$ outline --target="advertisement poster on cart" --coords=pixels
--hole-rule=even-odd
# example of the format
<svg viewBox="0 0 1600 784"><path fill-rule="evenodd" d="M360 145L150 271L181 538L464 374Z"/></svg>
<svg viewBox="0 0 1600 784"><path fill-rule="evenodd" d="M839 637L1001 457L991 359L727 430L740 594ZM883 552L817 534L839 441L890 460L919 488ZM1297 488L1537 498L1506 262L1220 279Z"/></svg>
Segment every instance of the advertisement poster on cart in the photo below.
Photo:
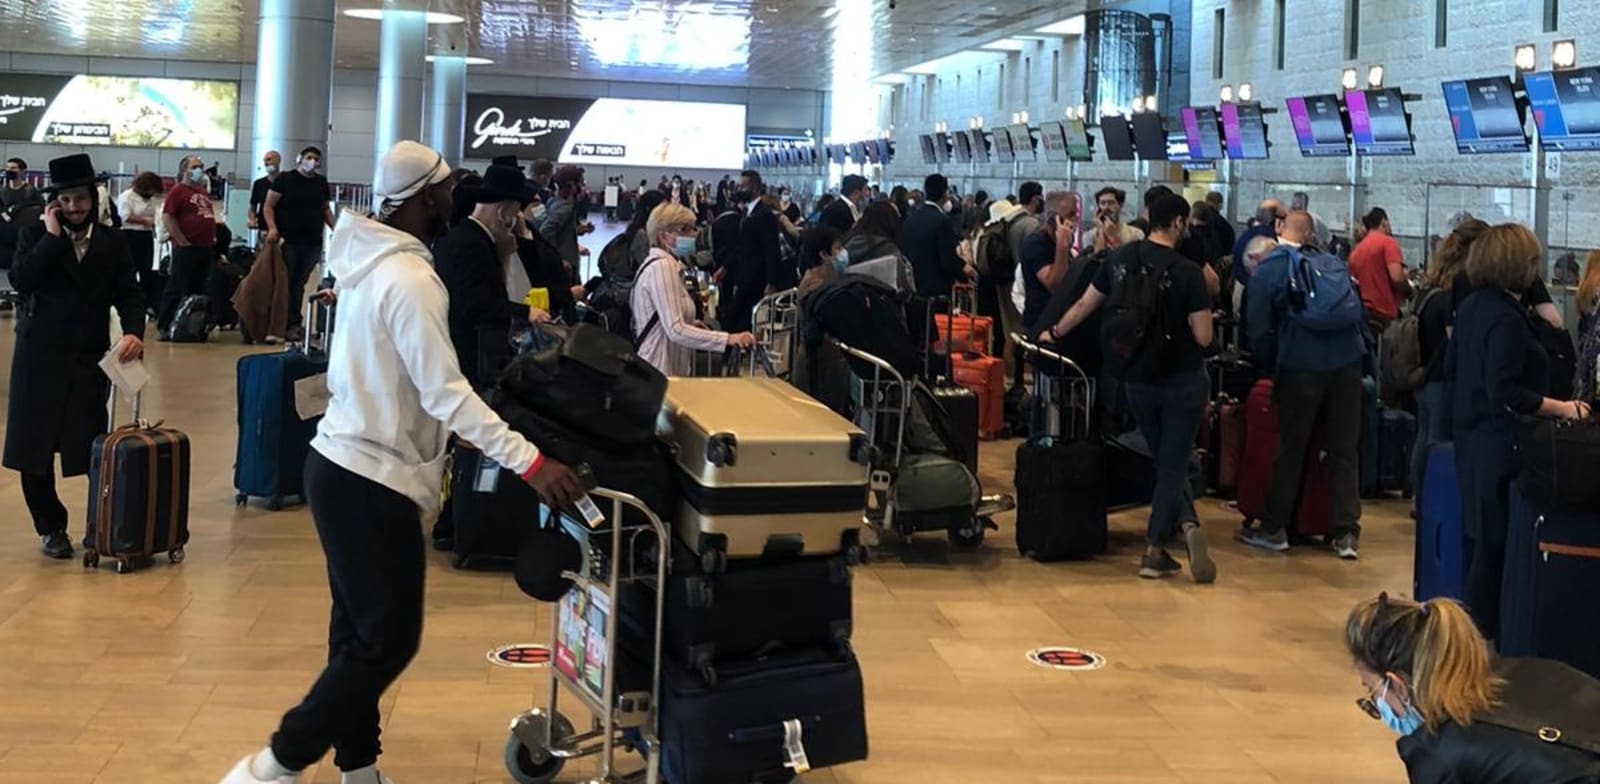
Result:
<svg viewBox="0 0 1600 784"><path fill-rule="evenodd" d="M160 148L230 150L236 147L239 86L238 82L111 76L22 74L0 75L0 141L35 143Z"/></svg>
<svg viewBox="0 0 1600 784"><path fill-rule="evenodd" d="M466 149L469 158L482 160L509 154L527 162L542 157L564 164L599 164L696 169L736 169L741 166L745 147L746 107L734 104L607 98L557 98L472 94L468 95Z"/></svg>

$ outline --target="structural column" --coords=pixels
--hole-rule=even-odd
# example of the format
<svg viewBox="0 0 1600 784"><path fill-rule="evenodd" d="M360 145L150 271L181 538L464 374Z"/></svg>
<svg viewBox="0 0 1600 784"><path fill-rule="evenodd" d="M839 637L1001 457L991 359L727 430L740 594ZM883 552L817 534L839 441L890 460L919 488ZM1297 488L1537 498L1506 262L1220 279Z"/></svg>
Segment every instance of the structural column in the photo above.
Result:
<svg viewBox="0 0 1600 784"><path fill-rule="evenodd" d="M302 148L315 145L326 153L330 122L333 68L335 0L260 0L252 137L253 165L269 150L277 150L291 163Z"/></svg>
<svg viewBox="0 0 1600 784"><path fill-rule="evenodd" d="M376 173L378 160L399 140L422 140L422 124L425 64L428 29L425 2L386 0L381 21L377 106L374 137L375 148L374 169Z"/></svg>
<svg viewBox="0 0 1600 784"><path fill-rule="evenodd" d="M429 74L426 135L428 145L439 151L452 166L459 165L463 155L464 126L466 119L466 87L467 59L460 55L434 54Z"/></svg>

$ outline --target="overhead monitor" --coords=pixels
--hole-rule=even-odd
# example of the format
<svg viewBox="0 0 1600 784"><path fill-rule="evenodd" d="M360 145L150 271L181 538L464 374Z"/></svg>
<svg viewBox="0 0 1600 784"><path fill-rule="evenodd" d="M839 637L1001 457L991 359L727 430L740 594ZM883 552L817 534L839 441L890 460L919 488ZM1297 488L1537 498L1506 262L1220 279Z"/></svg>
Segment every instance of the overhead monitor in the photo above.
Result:
<svg viewBox="0 0 1600 784"><path fill-rule="evenodd" d="M954 137L955 146L954 153L954 158L957 163L971 163L973 159L972 145L970 133L957 132Z"/></svg>
<svg viewBox="0 0 1600 784"><path fill-rule="evenodd" d="M0 77L0 142L159 148L230 150L236 148L239 82L160 78L86 75L6 74ZM740 143L736 139L732 153L736 158Z"/></svg>
<svg viewBox="0 0 1600 784"><path fill-rule="evenodd" d="M864 164L869 162L868 150L869 144L863 140L850 144L850 154L853 160L859 164Z"/></svg>
<svg viewBox="0 0 1600 784"><path fill-rule="evenodd" d="M1164 150L1165 160L1176 163L1188 163L1197 159L1192 154L1189 144L1189 137L1185 129L1174 129L1166 132L1165 137Z"/></svg>
<svg viewBox="0 0 1600 784"><path fill-rule="evenodd" d="M1398 88L1382 88L1346 92L1346 103L1350 120L1351 138L1358 153L1371 156L1408 156L1414 154L1414 147L1402 93Z"/></svg>
<svg viewBox="0 0 1600 784"><path fill-rule="evenodd" d="M1223 134L1227 156L1237 160L1268 159L1267 135L1262 110L1259 102L1244 103L1223 103L1220 111Z"/></svg>
<svg viewBox="0 0 1600 784"><path fill-rule="evenodd" d="M1600 67L1588 67L1556 72L1534 73L1525 76L1524 83L1528 99L1539 131L1541 146L1548 151L1600 150Z"/></svg>
<svg viewBox="0 0 1600 784"><path fill-rule="evenodd" d="M1053 121L1047 121L1040 124L1040 138L1045 160L1049 162L1064 163L1071 160L1067 147L1066 132L1063 122Z"/></svg>
<svg viewBox="0 0 1600 784"><path fill-rule="evenodd" d="M1120 115L1105 115L1100 120L1100 126L1108 160L1131 160L1135 158L1134 151L1133 132L1126 118Z"/></svg>
<svg viewBox="0 0 1600 784"><path fill-rule="evenodd" d="M480 159L512 155L523 159L548 158L564 163L711 169L729 169L737 165L745 137L746 106L735 104L607 98L570 98L469 94L467 102L466 158Z"/></svg>
<svg viewBox="0 0 1600 784"><path fill-rule="evenodd" d="M971 152L973 163L990 163L992 159L990 147L986 134L982 129L970 129L967 134L970 139Z"/></svg>
<svg viewBox="0 0 1600 784"><path fill-rule="evenodd" d="M863 151L867 162L875 164L881 164L882 160L879 156L879 151L875 140L872 140L862 143Z"/></svg>
<svg viewBox="0 0 1600 784"><path fill-rule="evenodd" d="M950 144L949 135L944 132L938 132L934 134L936 163L942 164L950 162Z"/></svg>
<svg viewBox="0 0 1600 784"><path fill-rule="evenodd" d="M931 165L937 162L934 149L934 137L929 134L921 134L918 138L922 156L923 163L927 165Z"/></svg>
<svg viewBox="0 0 1600 784"><path fill-rule="evenodd" d="M894 157L894 146L891 140L887 138L878 138L876 142L878 159L880 163L887 164L892 162Z"/></svg>
<svg viewBox="0 0 1600 784"><path fill-rule="evenodd" d="M1068 154L1072 161L1084 162L1092 160L1092 140L1083 120L1079 117L1064 121L1063 126L1066 136Z"/></svg>
<svg viewBox="0 0 1600 784"><path fill-rule="evenodd" d="M1136 114L1132 117L1132 125L1135 147L1141 160L1166 160L1167 144L1165 121L1159 113L1149 112Z"/></svg>
<svg viewBox="0 0 1600 784"><path fill-rule="evenodd" d="M1524 118L1510 78L1505 75L1478 79L1450 81L1441 84L1458 151L1462 154L1525 152L1530 148L1524 125Z"/></svg>
<svg viewBox="0 0 1600 784"><path fill-rule="evenodd" d="M1181 110L1181 117L1187 148L1191 158L1198 160L1219 160L1225 155L1219 127L1217 109L1207 106L1200 107L1186 107Z"/></svg>
<svg viewBox="0 0 1600 784"><path fill-rule="evenodd" d="M1302 157L1336 157L1349 155L1350 149L1345 122L1337 96L1328 94L1288 98L1286 105Z"/></svg>
<svg viewBox="0 0 1600 784"><path fill-rule="evenodd" d="M1010 139L1015 160L1022 162L1032 162L1036 160L1036 153L1031 129L1026 123L1008 126L1005 130Z"/></svg>
<svg viewBox="0 0 1600 784"><path fill-rule="evenodd" d="M1012 163L1016 161L1016 151L1009 133L1003 127L992 134L993 152L994 161L1000 163Z"/></svg>

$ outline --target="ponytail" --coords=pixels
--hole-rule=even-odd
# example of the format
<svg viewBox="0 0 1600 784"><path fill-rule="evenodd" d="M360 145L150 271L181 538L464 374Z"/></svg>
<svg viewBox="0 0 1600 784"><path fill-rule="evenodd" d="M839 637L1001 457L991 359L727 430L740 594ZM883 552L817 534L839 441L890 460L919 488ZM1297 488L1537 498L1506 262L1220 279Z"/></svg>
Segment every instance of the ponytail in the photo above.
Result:
<svg viewBox="0 0 1600 784"><path fill-rule="evenodd" d="M1430 731L1437 731L1444 723L1453 722L1465 726L1495 706L1502 682L1493 672L1488 647L1466 610L1454 600L1437 599L1422 603L1383 595L1363 602L1352 609L1346 624L1346 647L1358 665L1376 674L1396 673L1405 679L1410 688L1411 700Z"/></svg>

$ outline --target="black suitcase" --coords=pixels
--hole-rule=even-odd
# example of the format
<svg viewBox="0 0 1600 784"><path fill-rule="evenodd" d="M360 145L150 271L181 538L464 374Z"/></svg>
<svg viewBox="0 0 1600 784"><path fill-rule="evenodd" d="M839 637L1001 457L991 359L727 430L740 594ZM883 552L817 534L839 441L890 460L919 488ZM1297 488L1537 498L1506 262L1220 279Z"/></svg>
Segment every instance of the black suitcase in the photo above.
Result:
<svg viewBox="0 0 1600 784"><path fill-rule="evenodd" d="M1016 541L1020 554L1041 562L1089 558L1106 552L1108 541L1105 465L1105 450L1092 439L1070 442L1045 437L1026 440L1017 449L1015 475L1016 499Z"/></svg>
<svg viewBox="0 0 1600 784"><path fill-rule="evenodd" d="M139 421L137 404L133 423L96 438L92 444L87 511L87 545L83 560L85 567L94 568L102 556L117 559L117 573L127 573L149 561L155 554L165 552L172 563L181 563L189 536L188 523L191 449L188 436L174 429L149 426Z"/></svg>
<svg viewBox="0 0 1600 784"><path fill-rule="evenodd" d="M540 500L536 491L513 472L499 465L474 448L458 445L453 450L450 477L450 506L454 530L454 567L462 569L490 567L510 568L528 532L536 526L540 518Z"/></svg>
<svg viewBox="0 0 1600 784"><path fill-rule="evenodd" d="M238 327L239 323L238 314L233 304L234 295L247 273L247 269L225 260L219 260L208 273L204 293L207 298L209 322L212 327L230 329Z"/></svg>
<svg viewBox="0 0 1600 784"><path fill-rule="evenodd" d="M950 446L955 452L951 455L961 460L976 476L978 469L979 439L979 401L975 391L941 382L933 387L933 394L946 413L950 435L954 442Z"/></svg>
<svg viewBox="0 0 1600 784"><path fill-rule="evenodd" d="M718 664L756 656L781 646L832 646L841 658L849 657L852 626L852 596L850 566L845 556L811 557L782 562L732 560L721 574L705 574L697 557L683 545L674 545L674 559L663 608L663 644L666 659L694 672L709 684L719 683ZM641 583L626 583L623 587L620 618L638 633L646 633L654 626L655 590Z"/></svg>
<svg viewBox="0 0 1600 784"><path fill-rule="evenodd" d="M696 674L670 667L663 668L659 714L663 779L671 784L749 784L753 782L788 782L805 771L867 759L868 751L862 679L858 663L852 657L842 660L828 648L788 649L769 656L719 668L719 683L709 689ZM786 751L786 734L793 738L803 761Z"/></svg>
<svg viewBox="0 0 1600 784"><path fill-rule="evenodd" d="M1534 504L1537 515L1533 523L1535 551L1532 556L1533 655L1566 663L1600 679L1600 606L1593 601L1600 592L1600 511L1566 512L1543 509Z"/></svg>

